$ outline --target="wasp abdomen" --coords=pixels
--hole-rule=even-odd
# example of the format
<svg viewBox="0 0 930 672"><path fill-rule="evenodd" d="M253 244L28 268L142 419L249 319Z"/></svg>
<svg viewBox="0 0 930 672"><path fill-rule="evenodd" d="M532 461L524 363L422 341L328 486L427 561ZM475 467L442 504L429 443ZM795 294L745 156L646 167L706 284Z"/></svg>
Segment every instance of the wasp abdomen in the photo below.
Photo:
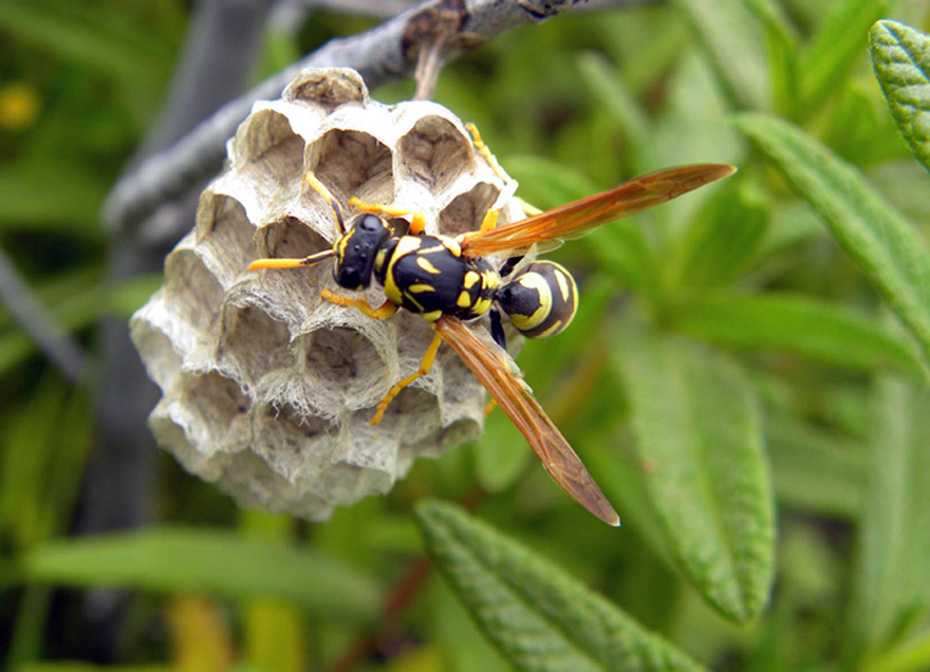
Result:
<svg viewBox="0 0 930 672"><path fill-rule="evenodd" d="M577 286L571 274L561 265L548 261L537 261L530 264L517 275L512 277L497 293L496 299L501 309L524 336L531 338L542 338L554 335L565 329L573 320L578 304Z"/></svg>

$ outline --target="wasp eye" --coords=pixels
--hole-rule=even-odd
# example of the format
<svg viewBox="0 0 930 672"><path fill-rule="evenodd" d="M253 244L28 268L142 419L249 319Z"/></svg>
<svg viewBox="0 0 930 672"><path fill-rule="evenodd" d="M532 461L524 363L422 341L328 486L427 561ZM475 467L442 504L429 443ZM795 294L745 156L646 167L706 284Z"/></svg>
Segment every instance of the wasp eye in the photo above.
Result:
<svg viewBox="0 0 930 672"><path fill-rule="evenodd" d="M356 225L357 228L366 231L371 232L378 231L384 228L382 221L374 215L365 214Z"/></svg>

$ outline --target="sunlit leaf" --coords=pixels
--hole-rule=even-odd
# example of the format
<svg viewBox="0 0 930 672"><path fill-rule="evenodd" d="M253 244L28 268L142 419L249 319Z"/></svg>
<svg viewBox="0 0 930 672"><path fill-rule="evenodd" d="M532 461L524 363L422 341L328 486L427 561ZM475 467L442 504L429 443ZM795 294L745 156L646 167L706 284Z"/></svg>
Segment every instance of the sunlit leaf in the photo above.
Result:
<svg viewBox="0 0 930 672"><path fill-rule="evenodd" d="M930 609L930 584L926 581L930 571L930 508L926 504L926 494L930 488L930 416L930 392L925 385L884 377L878 383L875 398L867 482L859 541L858 570L855 575L846 642L846 657L850 662L863 656L872 657L895 636L904 621Z"/></svg>
<svg viewBox="0 0 930 672"><path fill-rule="evenodd" d="M690 334L722 343L744 347L780 349L839 366L869 371L879 368L893 368L919 377L923 376L923 365L915 348L883 327L874 317L857 313L842 305L831 304L801 295L769 293L758 295L704 295L680 298L669 307L668 317L677 328Z"/></svg>
<svg viewBox="0 0 930 672"><path fill-rule="evenodd" d="M874 70L895 121L914 155L926 169L930 172L930 37L904 24L888 20L876 22L869 35Z"/></svg>
<svg viewBox="0 0 930 672"><path fill-rule="evenodd" d="M74 586L116 586L161 591L214 593L236 598L272 597L301 606L320 616L365 622L376 614L377 589L367 579L331 558L287 546L216 531L162 528L139 532L80 538L50 543L39 548L24 559L27 578L37 582Z"/></svg>
<svg viewBox="0 0 930 672"><path fill-rule="evenodd" d="M921 343L925 356L930 356L930 255L924 242L903 218L870 187L858 172L797 127L768 116L747 113L738 119L737 126L782 172L796 189L821 215L840 244L859 262L868 278L878 286L895 310Z"/></svg>
<svg viewBox="0 0 930 672"><path fill-rule="evenodd" d="M764 41L760 23L742 0L675 0L685 10L711 56L715 66L727 88L730 96L740 107L754 109L767 109L769 94L767 60L764 51Z"/></svg>
<svg viewBox="0 0 930 672"><path fill-rule="evenodd" d="M646 468L643 476L651 502L662 524L666 544L674 560L707 601L731 619L742 622L754 618L765 604L772 579L774 548L774 517L771 488L763 451L761 420L750 384L734 361L688 340L639 327L628 320L621 323L622 343L616 350L615 362L628 394L637 451Z"/></svg>
<svg viewBox="0 0 930 672"><path fill-rule="evenodd" d="M867 470L866 455L862 448L794 418L777 416L766 418L766 436L776 494L781 502L802 511L853 519L861 513Z"/></svg>
<svg viewBox="0 0 930 672"><path fill-rule="evenodd" d="M673 646L647 631L612 604L534 553L456 507L436 502L423 502L416 508L429 553L484 633L517 669L539 671L621 671L698 670L703 669ZM615 536L618 532L606 531L607 535Z"/></svg>
<svg viewBox="0 0 930 672"><path fill-rule="evenodd" d="M692 221L675 250L669 271L673 284L691 292L704 287L721 286L737 278L747 267L760 247L768 227L768 209L765 203L738 182L716 192L702 210Z"/></svg>
<svg viewBox="0 0 930 672"><path fill-rule="evenodd" d="M863 53L865 38L870 25L882 16L889 4L888 0L844 0L832 4L830 13L813 38L803 57L800 71L805 105L810 109L823 105L829 93L847 81L846 75Z"/></svg>

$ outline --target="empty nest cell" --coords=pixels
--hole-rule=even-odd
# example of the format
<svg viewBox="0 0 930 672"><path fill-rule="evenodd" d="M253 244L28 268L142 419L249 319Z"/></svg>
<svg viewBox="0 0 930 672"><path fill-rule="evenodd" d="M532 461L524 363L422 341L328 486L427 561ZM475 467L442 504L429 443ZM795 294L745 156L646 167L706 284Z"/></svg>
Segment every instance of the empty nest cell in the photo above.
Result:
<svg viewBox="0 0 930 672"><path fill-rule="evenodd" d="M200 332L208 331L212 326L216 318L224 296L224 289L215 276L204 263L199 251L191 248L179 246L167 256L165 267L164 303L169 310Z"/></svg>
<svg viewBox="0 0 930 672"><path fill-rule="evenodd" d="M354 195L365 201L390 202L393 195L392 158L391 151L371 134L355 130L333 129L327 132L317 141L307 147L306 166L315 173L319 180L330 189L343 205Z"/></svg>
<svg viewBox="0 0 930 672"><path fill-rule="evenodd" d="M485 182L479 182L468 191L457 195L441 212L439 216L439 232L452 238L467 231L473 231L479 228L486 214L497 198L500 192L496 187Z"/></svg>
<svg viewBox="0 0 930 672"><path fill-rule="evenodd" d="M300 349L304 359L304 370L309 377L318 383L318 393L321 400L326 400L325 407L335 407L343 409L364 407L369 403L375 389L379 395L386 392L385 382L388 378L387 366L378 353L373 343L364 335L353 329L345 327L320 328L299 337Z"/></svg>
<svg viewBox="0 0 930 672"><path fill-rule="evenodd" d="M198 209L198 222L195 232L198 248L222 285L226 288L243 272L249 261L251 242L255 233L255 226L249 221L241 204L234 198L225 195L212 193L201 202Z"/></svg>
<svg viewBox="0 0 930 672"><path fill-rule="evenodd" d="M410 176L438 191L445 190L463 173L473 168L474 164L470 140L450 121L437 115L429 115L423 117L416 122L410 131L403 136L398 144L400 155L400 162Z"/></svg>
<svg viewBox="0 0 930 672"><path fill-rule="evenodd" d="M332 243L326 239L306 223L294 217L286 216L261 227L254 235L256 251L255 258L302 258L332 247ZM321 217L329 214L328 210L324 213L319 213ZM302 273L299 269L291 273Z"/></svg>
<svg viewBox="0 0 930 672"><path fill-rule="evenodd" d="M207 372L200 374L184 374L182 378L182 401L189 410L196 412L211 441L215 445L223 443L222 438L230 431L234 418L249 411L251 402L234 381L216 372Z"/></svg>
<svg viewBox="0 0 930 672"><path fill-rule="evenodd" d="M223 369L235 374L240 383L245 386L254 386L267 372L293 366L294 359L289 347L290 341L288 329L284 323L273 318L265 312L254 306L227 306L224 311L222 331L217 349L217 360Z"/></svg>

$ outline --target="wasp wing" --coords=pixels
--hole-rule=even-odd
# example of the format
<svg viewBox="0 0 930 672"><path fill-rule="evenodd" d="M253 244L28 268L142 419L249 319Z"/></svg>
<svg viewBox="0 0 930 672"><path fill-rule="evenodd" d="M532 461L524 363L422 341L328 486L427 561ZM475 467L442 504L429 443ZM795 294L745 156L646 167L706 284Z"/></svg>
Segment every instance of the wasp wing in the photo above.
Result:
<svg viewBox="0 0 930 672"><path fill-rule="evenodd" d="M721 164L696 164L667 169L638 177L609 190L490 230L468 232L459 237L463 253L473 257L526 248L534 243L578 234L604 224L642 211L678 197L690 191L733 174L736 168Z"/></svg>
<svg viewBox="0 0 930 672"><path fill-rule="evenodd" d="M501 348L492 342L484 342L457 318L443 315L434 325L439 334L456 352L466 365L485 387L498 405L523 435L557 484L596 517L614 527L620 524L619 517L572 448L532 395L527 386L512 373Z"/></svg>

